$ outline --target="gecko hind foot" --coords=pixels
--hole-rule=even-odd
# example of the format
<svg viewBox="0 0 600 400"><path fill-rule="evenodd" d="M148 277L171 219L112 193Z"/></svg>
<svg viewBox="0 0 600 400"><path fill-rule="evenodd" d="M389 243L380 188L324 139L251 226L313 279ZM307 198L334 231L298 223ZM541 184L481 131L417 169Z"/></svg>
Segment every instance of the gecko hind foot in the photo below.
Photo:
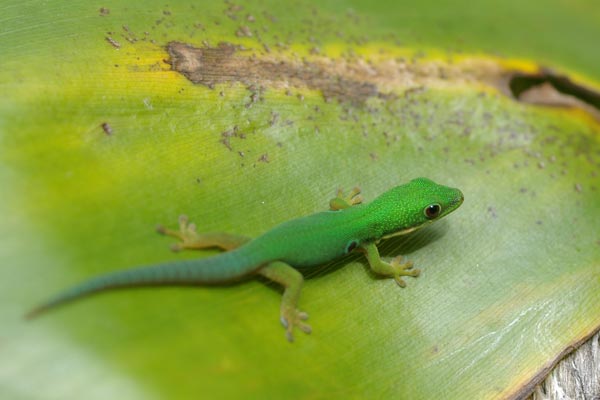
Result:
<svg viewBox="0 0 600 400"><path fill-rule="evenodd" d="M182 215L178 218L179 230L174 230L167 228L162 225L157 226L156 231L162 235L169 236L179 239L181 242L171 245L171 251L177 252L185 249L196 248L192 244L198 240L197 228L195 224L190 222L188 217L186 215Z"/></svg>
<svg viewBox="0 0 600 400"><path fill-rule="evenodd" d="M297 309L286 309L282 311L280 319L281 324L286 330L286 337L289 342L293 342L294 340L293 331L294 327L299 328L303 332L307 334L311 334L312 330L311 326L303 322L308 319L308 314L304 312Z"/></svg>

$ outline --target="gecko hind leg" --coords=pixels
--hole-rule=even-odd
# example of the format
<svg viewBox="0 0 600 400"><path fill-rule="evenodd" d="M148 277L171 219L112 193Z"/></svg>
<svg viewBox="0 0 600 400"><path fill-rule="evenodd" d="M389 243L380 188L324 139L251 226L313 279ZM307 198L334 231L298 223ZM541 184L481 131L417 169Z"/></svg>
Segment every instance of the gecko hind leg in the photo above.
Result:
<svg viewBox="0 0 600 400"><path fill-rule="evenodd" d="M303 282L303 277L301 273L289 265L280 261L276 261L268 264L264 267L258 270L258 273L272 281L276 282L284 287L284 291L281 303L280 320L283 326L286 330L286 337L289 342L294 342L293 330L296 327L308 335L312 332L312 328L304 322L309 318L306 312L300 311L297 307Z"/></svg>
<svg viewBox="0 0 600 400"><path fill-rule="evenodd" d="M188 216L182 215L179 218L179 230L173 230L160 225L156 229L158 233L176 238L180 241L172 245L170 250L179 251L189 249L197 250L215 247L227 251L237 248L251 240L251 238L241 235L237 235L219 232L198 233L196 225L190 222Z"/></svg>
<svg viewBox="0 0 600 400"><path fill-rule="evenodd" d="M284 290L281 303L280 320L286 331L286 337L291 343L294 339L293 332L295 327L308 334L312 331L311 327L303 321L308 320L308 314L299 310L297 306L303 282L303 275L292 267L280 261L270 263L259 269L257 273L283 286ZM173 230L160 226L156 227L159 233L179 239L181 243L177 243L172 246L173 251L179 251L185 249L202 249L216 247L227 251L241 246L252 239L241 235L235 235L224 233L198 233L195 225L190 223L187 217L182 215L179 219L180 230Z"/></svg>

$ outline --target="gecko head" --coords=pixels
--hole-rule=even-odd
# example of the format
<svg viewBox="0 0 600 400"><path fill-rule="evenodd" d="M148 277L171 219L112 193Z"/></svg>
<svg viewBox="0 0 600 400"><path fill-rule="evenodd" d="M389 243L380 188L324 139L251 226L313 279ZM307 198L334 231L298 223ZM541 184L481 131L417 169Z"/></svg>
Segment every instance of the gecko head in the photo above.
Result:
<svg viewBox="0 0 600 400"><path fill-rule="evenodd" d="M409 184L413 187L414 199L416 205L420 205L423 209L422 213L426 221L430 221L441 218L458 208L464 202L464 194L458 189L438 184L427 178L417 178L412 180Z"/></svg>
<svg viewBox="0 0 600 400"><path fill-rule="evenodd" d="M394 235L408 233L427 225L447 215L458 208L462 203L464 199L463 193L458 189L438 184L427 178L416 178L406 184L394 188L383 196L380 205L386 209L383 213L388 216L384 229L384 236L388 237Z"/></svg>

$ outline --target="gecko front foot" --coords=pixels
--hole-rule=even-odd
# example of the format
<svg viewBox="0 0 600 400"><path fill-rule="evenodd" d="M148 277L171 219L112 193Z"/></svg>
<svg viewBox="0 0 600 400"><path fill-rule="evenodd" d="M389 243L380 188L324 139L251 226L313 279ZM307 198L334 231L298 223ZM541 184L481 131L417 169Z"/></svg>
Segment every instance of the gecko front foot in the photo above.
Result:
<svg viewBox="0 0 600 400"><path fill-rule="evenodd" d="M342 189L338 189L336 197L330 200L329 205L331 210L335 211L351 207L351 206L359 204L363 202L362 196L360 196L361 190L359 187L356 187L351 190L347 196L344 196L344 193Z"/></svg>
<svg viewBox="0 0 600 400"><path fill-rule="evenodd" d="M308 314L297 309L289 308L284 308L282 310L280 319L281 323L286 330L286 337L289 342L293 342L294 340L293 331L294 327L298 328L305 333L309 334L313 331L309 324L304 323L308 318Z"/></svg>
<svg viewBox="0 0 600 400"><path fill-rule="evenodd" d="M199 235L198 235L196 226L194 223L190 223L189 218L185 215L181 215L178 220L179 224L179 229L178 231L167 228L162 225L156 227L157 232L164 235L174 237L181 241L172 245L171 246L171 250L176 252L180 250L197 248L198 247L194 244L198 242Z"/></svg>
<svg viewBox="0 0 600 400"><path fill-rule="evenodd" d="M413 269L413 264L411 261L401 262L403 258L402 256L397 256L389 263L392 268L392 274L397 284L401 287L406 287L406 283L404 281L400 276L408 276L417 277L421 274L419 269Z"/></svg>

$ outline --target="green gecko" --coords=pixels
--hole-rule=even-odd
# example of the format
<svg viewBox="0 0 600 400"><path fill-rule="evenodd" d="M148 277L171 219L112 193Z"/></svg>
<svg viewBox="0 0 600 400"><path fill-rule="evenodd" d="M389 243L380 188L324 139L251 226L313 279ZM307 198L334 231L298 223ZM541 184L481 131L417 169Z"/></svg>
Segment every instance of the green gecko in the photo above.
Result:
<svg viewBox="0 0 600 400"><path fill-rule="evenodd" d="M298 302L303 281L303 275L298 271L324 264L355 251L363 252L371 268L378 275L394 278L396 283L403 288L406 284L401 276L418 276L420 272L410 261L402 263L400 256L387 263L381 259L376 245L383 239L412 232L452 212L462 204L464 197L460 190L437 184L427 178L417 178L405 184L392 188L368 204L362 204L359 188L353 189L347 197L343 197L341 190L330 202L330 210L295 219L282 223L253 240L244 236L221 233L197 233L195 226L184 217L180 218L180 231L175 231L161 227L157 228L160 233L178 238L181 242L174 246L174 250L218 247L226 251L216 256L194 260L184 260L134 268L105 274L91 279L62 292L31 311L27 317L32 317L64 303L104 290L134 286L157 285L203 285L225 284L256 273L283 286L280 319L289 341L293 341L294 326L306 333L311 333L311 327L304 322L309 316L298 309Z"/></svg>

